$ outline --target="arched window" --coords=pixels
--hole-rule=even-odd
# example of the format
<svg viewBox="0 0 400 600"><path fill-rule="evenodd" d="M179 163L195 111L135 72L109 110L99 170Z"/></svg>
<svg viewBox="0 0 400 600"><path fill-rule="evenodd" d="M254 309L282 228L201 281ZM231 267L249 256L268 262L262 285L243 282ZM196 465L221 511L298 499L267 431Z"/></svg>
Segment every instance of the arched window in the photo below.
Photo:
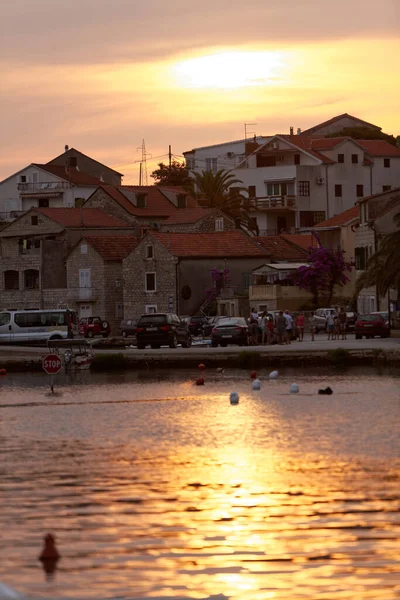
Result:
<svg viewBox="0 0 400 600"><path fill-rule="evenodd" d="M19 272L14 270L8 270L4 272L4 289L7 290L18 290L19 288Z"/></svg>
<svg viewBox="0 0 400 600"><path fill-rule="evenodd" d="M30 269L25 271L24 272L24 285L25 289L39 289L39 271L34 269Z"/></svg>

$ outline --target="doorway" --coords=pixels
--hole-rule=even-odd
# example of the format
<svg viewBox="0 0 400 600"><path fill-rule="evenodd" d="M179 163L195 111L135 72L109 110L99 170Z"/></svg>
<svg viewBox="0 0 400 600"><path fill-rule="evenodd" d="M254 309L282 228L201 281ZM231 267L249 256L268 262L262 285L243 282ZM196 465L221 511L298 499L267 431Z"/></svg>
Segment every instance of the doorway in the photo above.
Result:
<svg viewBox="0 0 400 600"><path fill-rule="evenodd" d="M92 315L92 305L90 304L80 304L79 307L79 319L89 317L93 316Z"/></svg>
<svg viewBox="0 0 400 600"><path fill-rule="evenodd" d="M283 232L286 232L287 226L287 222L286 217L278 216L277 219L276 224L277 222L277 234L279 235L282 231L283 229Z"/></svg>

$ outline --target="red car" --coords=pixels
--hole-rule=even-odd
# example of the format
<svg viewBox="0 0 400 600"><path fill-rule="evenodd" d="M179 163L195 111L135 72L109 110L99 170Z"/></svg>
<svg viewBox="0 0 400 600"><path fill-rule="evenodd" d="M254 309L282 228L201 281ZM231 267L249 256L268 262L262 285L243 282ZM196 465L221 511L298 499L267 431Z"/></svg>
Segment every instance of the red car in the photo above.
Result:
<svg viewBox="0 0 400 600"><path fill-rule="evenodd" d="M390 331L388 326L383 318L380 314L370 314L366 315L360 315L357 320L355 326L355 338L360 340L364 336L368 339L378 336L382 338L386 338L390 336Z"/></svg>
<svg viewBox="0 0 400 600"><path fill-rule="evenodd" d="M104 320L99 317L86 317L80 319L79 324L79 333L86 338L91 338L97 335L101 335L102 337L107 338L111 332L111 328L108 322Z"/></svg>

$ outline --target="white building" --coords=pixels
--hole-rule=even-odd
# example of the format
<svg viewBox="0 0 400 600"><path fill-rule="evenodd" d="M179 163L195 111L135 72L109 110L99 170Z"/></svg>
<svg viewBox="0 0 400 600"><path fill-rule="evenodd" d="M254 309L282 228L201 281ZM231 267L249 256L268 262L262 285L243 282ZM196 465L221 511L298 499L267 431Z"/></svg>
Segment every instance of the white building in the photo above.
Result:
<svg viewBox="0 0 400 600"><path fill-rule="evenodd" d="M263 136L254 136L254 138L244 139L201 147L195 148L190 151L183 152L188 170L199 172L206 171L229 170L235 168L245 159L248 154L252 153L257 146L264 143L270 138Z"/></svg>
<svg viewBox="0 0 400 600"><path fill-rule="evenodd" d="M351 138L313 138L302 135L292 136L276 135L260 146L231 172L248 188L251 210L257 221L261 234L276 234L285 231L291 231L303 228L308 229L321 222L352 207L358 199L387 190L400 185L400 149L385 141L377 140L355 140Z"/></svg>
<svg viewBox="0 0 400 600"><path fill-rule="evenodd" d="M77 167L33 163L10 176L0 183L0 220L9 220L28 210L33 207L47 208L70 207L76 206L77 202L85 200L102 184L101 180L87 173L79 171Z"/></svg>

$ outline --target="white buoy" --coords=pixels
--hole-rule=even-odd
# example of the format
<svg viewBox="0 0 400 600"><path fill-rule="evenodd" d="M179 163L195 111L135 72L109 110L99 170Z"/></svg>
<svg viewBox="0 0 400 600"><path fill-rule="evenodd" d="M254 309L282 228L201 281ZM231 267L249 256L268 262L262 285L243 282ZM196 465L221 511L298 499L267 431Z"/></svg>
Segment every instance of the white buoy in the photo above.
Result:
<svg viewBox="0 0 400 600"><path fill-rule="evenodd" d="M230 395L230 403L233 404L238 404L239 402L239 394L236 392L231 392Z"/></svg>
<svg viewBox="0 0 400 600"><path fill-rule="evenodd" d="M279 374L277 370L273 371L269 374L269 379L276 379L278 378L278 374Z"/></svg>
<svg viewBox="0 0 400 600"><path fill-rule="evenodd" d="M261 386L261 383L259 379L254 379L252 383L252 389L255 390L260 390Z"/></svg>
<svg viewBox="0 0 400 600"><path fill-rule="evenodd" d="M290 393L294 394L299 393L299 385L296 383L292 383L290 387Z"/></svg>
<svg viewBox="0 0 400 600"><path fill-rule="evenodd" d="M7 585L0 583L0 600L23 600L23 596L18 593Z"/></svg>

